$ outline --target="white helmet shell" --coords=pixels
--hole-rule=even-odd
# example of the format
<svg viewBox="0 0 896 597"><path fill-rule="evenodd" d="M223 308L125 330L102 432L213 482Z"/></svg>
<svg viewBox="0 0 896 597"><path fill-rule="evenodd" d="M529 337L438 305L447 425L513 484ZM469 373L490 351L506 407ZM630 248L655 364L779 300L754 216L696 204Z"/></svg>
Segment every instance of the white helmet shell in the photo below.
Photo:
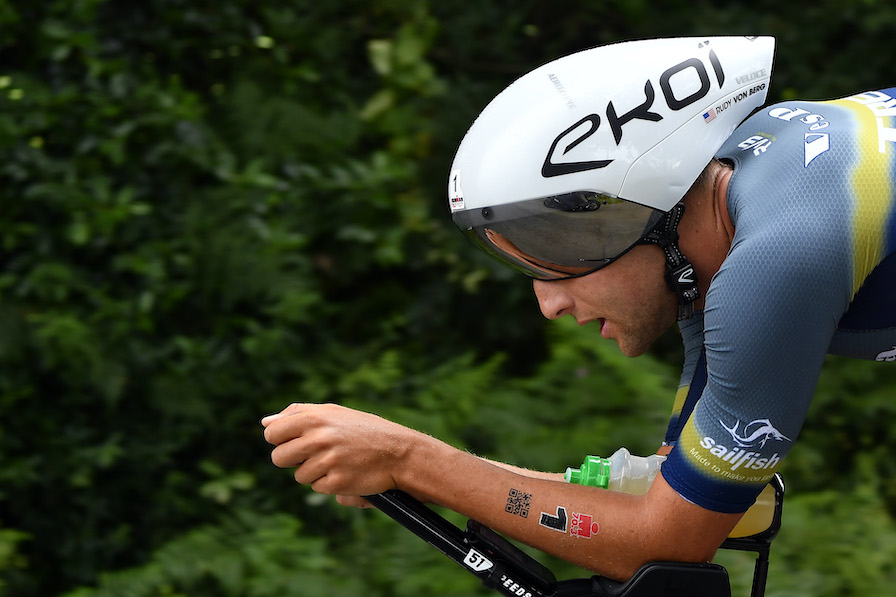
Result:
<svg viewBox="0 0 896 597"><path fill-rule="evenodd" d="M449 179L449 205L453 213L584 191L615 197L665 212L676 205L727 137L742 121L765 102L772 69L775 42L773 37L706 37L643 40L618 43L583 51L547 63L520 78L494 98L471 126L456 153Z"/></svg>

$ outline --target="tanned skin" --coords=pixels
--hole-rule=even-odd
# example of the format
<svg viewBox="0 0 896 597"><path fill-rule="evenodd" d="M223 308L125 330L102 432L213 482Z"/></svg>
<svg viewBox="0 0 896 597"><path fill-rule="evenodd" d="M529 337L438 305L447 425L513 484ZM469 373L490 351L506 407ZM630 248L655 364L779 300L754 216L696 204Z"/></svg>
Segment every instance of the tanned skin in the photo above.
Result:
<svg viewBox="0 0 896 597"><path fill-rule="evenodd" d="M262 420L265 439L273 445L272 462L279 467L295 468L295 480L319 493L334 494L341 505L369 507L362 496L400 488L423 502L441 505L484 524L505 535L580 566L612 578L626 579L648 560L708 561L742 515L713 512L683 500L659 475L646 495L637 496L565 483L561 475L531 471L485 460L427 435L371 414L330 404L294 404ZM665 255L654 245L637 246L606 268L581 277L551 282L534 281L534 289L543 315L552 320L569 314L581 324L601 325L601 336L616 341L624 355L640 356L676 320L677 300L664 281ZM700 281L701 296L705 296L712 276L718 271L732 243L734 229L727 210L726 193L731 170L719 162L713 162L685 198L686 212L679 228L681 250L691 260ZM591 516L592 526L577 536L542 523L541 512L559 517L561 509L568 522L574 514ZM529 514L525 517L504 511L513 490L529 496Z"/></svg>

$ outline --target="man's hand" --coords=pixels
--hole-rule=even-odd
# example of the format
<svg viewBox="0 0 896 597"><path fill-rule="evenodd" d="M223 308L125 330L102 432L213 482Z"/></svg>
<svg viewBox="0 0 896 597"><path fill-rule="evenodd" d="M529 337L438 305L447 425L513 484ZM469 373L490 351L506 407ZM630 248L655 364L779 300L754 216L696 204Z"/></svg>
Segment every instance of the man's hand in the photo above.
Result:
<svg viewBox="0 0 896 597"><path fill-rule="evenodd" d="M341 504L363 507L368 504L360 496L376 494L399 486L395 476L402 468L410 450L422 434L374 415L331 404L304 404L294 403L280 412L262 419L265 439L274 446L271 457L274 464L282 468L296 467L294 477L298 483L309 485L315 492L338 495Z"/></svg>

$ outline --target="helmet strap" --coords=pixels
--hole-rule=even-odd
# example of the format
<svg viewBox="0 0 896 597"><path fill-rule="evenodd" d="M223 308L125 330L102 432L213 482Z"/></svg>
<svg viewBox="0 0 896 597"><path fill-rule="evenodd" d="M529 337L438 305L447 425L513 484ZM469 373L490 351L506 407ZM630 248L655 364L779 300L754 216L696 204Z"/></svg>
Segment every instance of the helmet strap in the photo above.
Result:
<svg viewBox="0 0 896 597"><path fill-rule="evenodd" d="M685 209L684 204L680 202L664 215L654 228L642 238L641 243L655 244L663 249L666 259L666 268L665 279L671 290L678 296L678 321L690 318L694 311L694 302L701 296L697 286L697 278L693 266L681 251L678 245L679 235L677 229L681 221Z"/></svg>

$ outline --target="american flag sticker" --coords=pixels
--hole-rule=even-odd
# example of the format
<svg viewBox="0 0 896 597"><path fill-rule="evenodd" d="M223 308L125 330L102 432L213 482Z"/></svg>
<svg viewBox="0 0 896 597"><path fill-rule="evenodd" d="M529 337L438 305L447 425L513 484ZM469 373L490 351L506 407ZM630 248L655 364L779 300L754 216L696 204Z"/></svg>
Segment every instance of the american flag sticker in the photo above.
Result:
<svg viewBox="0 0 896 597"><path fill-rule="evenodd" d="M710 122L715 119L716 115L716 111L713 107L711 109L703 114L703 117L706 123Z"/></svg>

